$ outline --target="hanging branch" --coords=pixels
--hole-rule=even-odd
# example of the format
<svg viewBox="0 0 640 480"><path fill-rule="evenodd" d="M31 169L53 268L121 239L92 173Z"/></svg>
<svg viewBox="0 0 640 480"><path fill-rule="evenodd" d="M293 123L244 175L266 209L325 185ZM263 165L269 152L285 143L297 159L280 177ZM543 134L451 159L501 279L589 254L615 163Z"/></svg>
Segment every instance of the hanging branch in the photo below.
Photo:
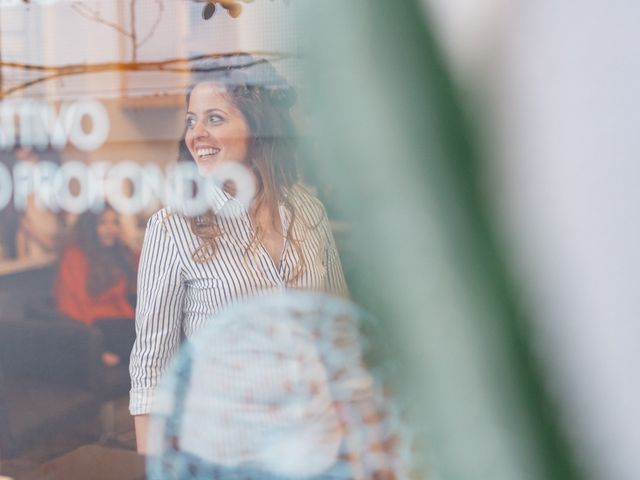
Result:
<svg viewBox="0 0 640 480"><path fill-rule="evenodd" d="M67 76L115 71L150 71L174 73L203 72L211 72L230 68L226 66L191 67L189 63L201 60L237 56L248 53L257 57L268 57L277 62L290 56L281 52L256 51L254 52L238 52L222 54L206 54L182 57L153 62L110 62L91 64L74 64L62 66L55 66L28 64L13 62L0 62L0 68L8 68L36 72L43 72L42 76L19 84L0 92L0 99L40 83ZM240 69L248 68L264 61L257 59L232 67Z"/></svg>
<svg viewBox="0 0 640 480"><path fill-rule="evenodd" d="M85 18L107 26L114 29L127 37L131 38L132 34L121 27L117 24L109 21L103 18L98 10L92 10L86 5L81 2L75 2L71 4L71 8L77 13Z"/></svg>
<svg viewBox="0 0 640 480"><path fill-rule="evenodd" d="M137 43L136 47L140 47L150 39L157 29L163 14L164 10L164 3L160 0L155 0L158 7L157 10L158 13L154 22L147 35L141 40Z"/></svg>
<svg viewBox="0 0 640 480"><path fill-rule="evenodd" d="M145 36L139 40L136 29L136 6L137 0L130 0L129 6L130 12L130 31L117 24L104 18L99 9L92 9L80 1L76 1L71 4L71 8L82 17L109 27L131 40L132 56L131 62L111 62L92 64L76 64L61 66L52 66L11 62L0 62L0 69L7 68L29 71L36 71L43 72L42 76L0 91L0 99L19 91L26 89L34 85L66 76L113 71L152 71L182 73L187 72L204 72L217 70L217 67L191 67L178 65L208 58L217 58L234 55L239 53L199 55L156 62L138 62L138 48L150 40L158 28L164 12L164 5L163 0L154 0L157 6L157 15L151 27ZM251 3L255 0L207 0L212 3L218 4L229 12L230 16L237 17L242 11L241 3ZM270 55L275 61L286 57L286 55L272 52L253 52L257 55ZM255 64L239 65L237 68L245 68ZM282 0L288 5L290 0Z"/></svg>
<svg viewBox="0 0 640 480"><path fill-rule="evenodd" d="M136 0L130 0L130 17L131 27L130 34L131 32L132 54L132 62L137 62L137 44L136 21L136 10L135 8Z"/></svg>
<svg viewBox="0 0 640 480"><path fill-rule="evenodd" d="M81 2L78 1L71 4L71 8L77 13L87 19L107 26L115 30L119 33L130 39L131 43L131 58L132 62L136 62L138 57L138 48L145 43L152 37L160 23L164 10L164 4L162 0L154 0L157 6L157 16L148 32L142 40L138 41L138 36L136 26L136 6L137 0L131 0L129 4L130 22L130 31L115 23L104 18L98 9L94 10Z"/></svg>

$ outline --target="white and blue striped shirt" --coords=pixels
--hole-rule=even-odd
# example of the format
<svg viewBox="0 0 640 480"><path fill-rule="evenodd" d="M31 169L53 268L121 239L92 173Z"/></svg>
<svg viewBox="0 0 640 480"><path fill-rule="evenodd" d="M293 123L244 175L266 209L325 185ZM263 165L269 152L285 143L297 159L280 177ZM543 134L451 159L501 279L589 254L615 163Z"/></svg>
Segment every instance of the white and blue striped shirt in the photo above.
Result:
<svg viewBox="0 0 640 480"><path fill-rule="evenodd" d="M264 247L259 244L251 252L245 253L254 233L249 215L245 211L234 217L218 216L221 233L216 239L216 254L208 263L196 263L191 256L201 243L192 232L187 217L164 208L149 218L141 256L138 278L138 303L136 313L136 338L131 356L130 367L132 386L130 393L130 411L132 415L149 413L154 391L166 366L179 348L182 332L188 338L225 307L259 293L287 288L322 291L343 296L347 295L347 288L332 233L323 204L300 186L295 186L288 197L297 213L291 234L299 243L304 262L302 271L296 277L296 266L301 263L296 249L286 240L280 264L276 265ZM289 220L288 210L280 206L283 231L287 231ZM225 193L221 203L236 201Z"/></svg>

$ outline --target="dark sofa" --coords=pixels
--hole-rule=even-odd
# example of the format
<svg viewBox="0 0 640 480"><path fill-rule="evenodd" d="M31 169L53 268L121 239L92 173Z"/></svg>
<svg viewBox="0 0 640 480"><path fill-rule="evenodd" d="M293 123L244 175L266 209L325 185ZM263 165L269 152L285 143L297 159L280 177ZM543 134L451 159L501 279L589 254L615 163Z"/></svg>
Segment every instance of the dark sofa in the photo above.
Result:
<svg viewBox="0 0 640 480"><path fill-rule="evenodd" d="M3 371L2 382L4 420L0 422L9 427L0 433L3 458L18 454L76 421L83 421L97 413L99 408L100 348L100 335L84 326L58 320L47 322L21 319L0 321L0 367Z"/></svg>
<svg viewBox="0 0 640 480"><path fill-rule="evenodd" d="M53 265L0 278L0 457L8 458L19 454L56 434L60 434L90 419L98 419L101 405L109 399L127 393L129 386L126 365L108 370L101 362L102 334L97 330L75 321L61 317L55 310L50 294L53 278Z"/></svg>

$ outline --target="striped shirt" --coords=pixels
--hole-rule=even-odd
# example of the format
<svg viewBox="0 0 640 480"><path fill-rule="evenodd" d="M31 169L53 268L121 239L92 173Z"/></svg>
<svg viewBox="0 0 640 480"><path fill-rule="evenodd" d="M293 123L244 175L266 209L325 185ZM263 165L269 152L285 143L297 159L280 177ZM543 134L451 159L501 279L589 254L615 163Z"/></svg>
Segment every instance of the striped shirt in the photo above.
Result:
<svg viewBox="0 0 640 480"><path fill-rule="evenodd" d="M236 216L217 216L221 233L216 239L215 257L207 263L196 263L192 257L201 241L192 233L188 220L184 215L165 208L153 215L148 222L140 262L138 277L138 303L136 313L136 338L130 360L131 387L130 396L130 411L133 416L149 413L155 388L168 363L179 348L182 335L189 337L224 308L258 293L291 288L320 291L346 296L347 289L336 247L324 207L319 201L300 186L295 186L288 197L297 215L291 232L301 248L297 249L286 240L280 264L276 264L261 244L247 253L254 232L248 212L239 210L234 199L221 190L216 195L214 211L221 212L223 208L235 207ZM288 210L280 205L280 214L283 231L287 232L290 220ZM302 269L296 276L300 252L304 260Z"/></svg>

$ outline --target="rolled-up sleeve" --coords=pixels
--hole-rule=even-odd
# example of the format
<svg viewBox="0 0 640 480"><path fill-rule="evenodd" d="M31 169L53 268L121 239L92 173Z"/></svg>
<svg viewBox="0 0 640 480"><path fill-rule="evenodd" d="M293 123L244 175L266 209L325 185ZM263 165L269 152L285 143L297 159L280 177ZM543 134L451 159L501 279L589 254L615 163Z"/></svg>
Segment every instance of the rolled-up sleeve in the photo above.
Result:
<svg viewBox="0 0 640 480"><path fill-rule="evenodd" d="M325 213L323 224L324 233L326 237L326 265L327 273L325 290L328 293L347 298L349 293L339 255L329 221Z"/></svg>
<svg viewBox="0 0 640 480"><path fill-rule="evenodd" d="M150 412L154 391L164 370L179 348L184 290L183 272L178 250L166 224L166 214L162 210L150 218L145 234L138 272L138 302L136 312L136 337L131 356L130 365L131 385L129 410L132 415L146 414Z"/></svg>

